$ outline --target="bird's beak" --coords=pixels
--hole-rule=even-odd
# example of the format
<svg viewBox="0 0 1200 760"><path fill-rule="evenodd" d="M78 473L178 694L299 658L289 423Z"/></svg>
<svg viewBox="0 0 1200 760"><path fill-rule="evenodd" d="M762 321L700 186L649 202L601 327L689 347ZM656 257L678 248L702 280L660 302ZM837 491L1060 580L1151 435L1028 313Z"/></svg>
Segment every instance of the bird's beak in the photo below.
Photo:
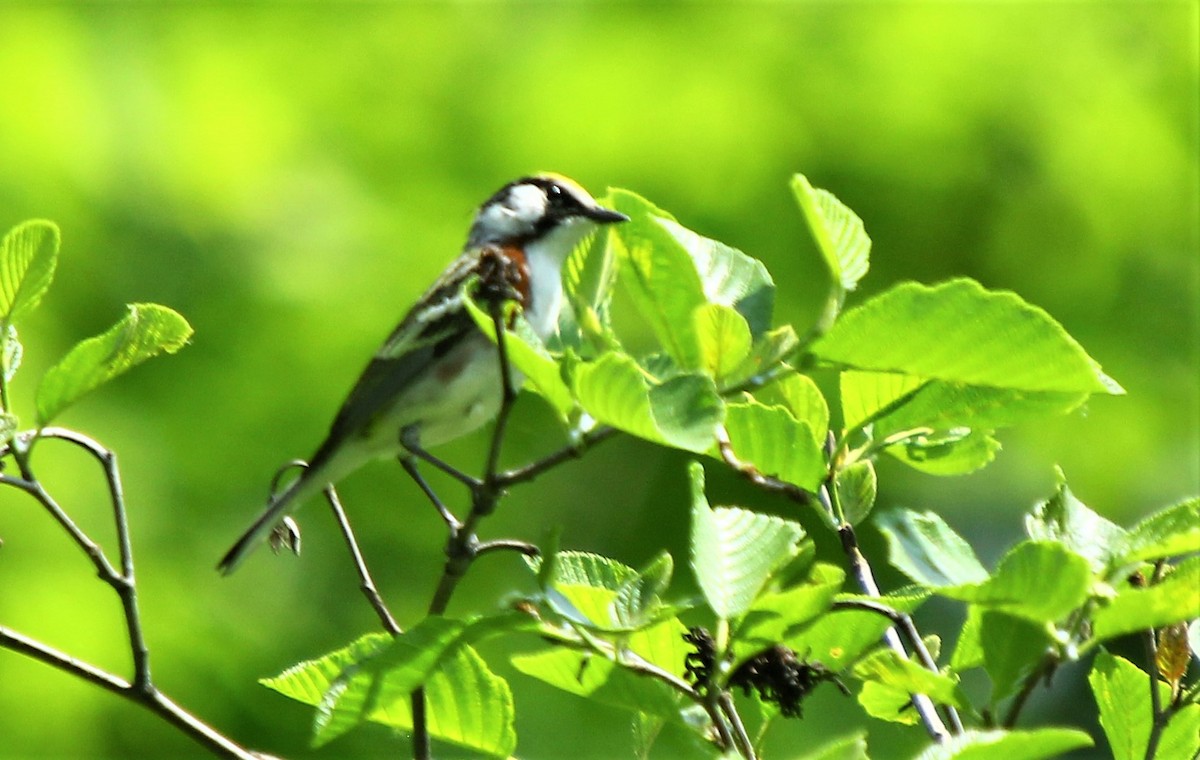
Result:
<svg viewBox="0 0 1200 760"><path fill-rule="evenodd" d="M598 224L608 224L629 221L629 217L622 213L599 206L595 206L585 212L586 218Z"/></svg>

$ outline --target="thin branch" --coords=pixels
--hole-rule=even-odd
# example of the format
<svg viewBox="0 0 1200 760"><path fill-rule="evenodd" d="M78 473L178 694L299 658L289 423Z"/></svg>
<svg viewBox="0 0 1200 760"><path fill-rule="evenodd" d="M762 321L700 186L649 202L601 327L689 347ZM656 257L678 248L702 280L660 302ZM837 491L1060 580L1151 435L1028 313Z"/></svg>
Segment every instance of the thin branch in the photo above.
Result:
<svg viewBox="0 0 1200 760"><path fill-rule="evenodd" d="M548 471L567 461L579 458L590 447L614 437L619 431L612 427L600 426L584 434L578 443L567 446L547 456L518 468L499 473L495 476L494 481L499 488L506 488L531 481Z"/></svg>
<svg viewBox="0 0 1200 760"><path fill-rule="evenodd" d="M531 543L517 540L505 539L497 539L478 543L475 549L475 554L477 557L490 552L502 550L512 550L529 557L538 557L540 553L539 547Z"/></svg>
<svg viewBox="0 0 1200 760"><path fill-rule="evenodd" d="M151 681L149 659L149 650L144 637L137 600L136 581L132 544L128 523L125 501L116 454L89 437L66 428L52 427L41 430L41 437L64 440L85 450L99 462L104 471L112 506L122 569L118 577L107 579L117 592L122 604L134 668L134 682L140 687L149 687Z"/></svg>
<svg viewBox="0 0 1200 760"><path fill-rule="evenodd" d="M728 692L722 691L719 697L718 704L722 712L729 722L734 743L741 755L747 760L757 760L754 746L737 711L732 698Z"/></svg>
<svg viewBox="0 0 1200 760"><path fill-rule="evenodd" d="M374 582L358 545L353 531L334 486L330 485L324 491L346 543L360 580L360 588L375 611L386 631L393 636L399 635L402 631L387 607Z"/></svg>
<svg viewBox="0 0 1200 760"><path fill-rule="evenodd" d="M851 572L860 588L867 596L880 597L881 593L869 564L859 548L853 528L845 522L838 530L843 550L850 565ZM911 694L911 701L918 713L927 732L938 743L943 743L948 740L950 735L933 702L926 694ZM884 640L888 647L904 658L909 657L894 626L884 632ZM912 631L912 637L920 638L914 627ZM959 722L955 711L953 722ZM938 672L935 666L932 671Z"/></svg>

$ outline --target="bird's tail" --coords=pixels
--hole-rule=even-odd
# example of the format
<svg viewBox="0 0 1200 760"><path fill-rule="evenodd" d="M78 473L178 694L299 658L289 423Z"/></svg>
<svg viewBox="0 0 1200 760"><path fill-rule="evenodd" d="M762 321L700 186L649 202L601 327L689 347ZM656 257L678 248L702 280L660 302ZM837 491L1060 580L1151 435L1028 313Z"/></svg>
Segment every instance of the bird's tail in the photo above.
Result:
<svg viewBox="0 0 1200 760"><path fill-rule="evenodd" d="M316 469L308 468L282 491L272 497L266 509L259 515L251 526L236 542L225 555L217 566L218 571L223 575L230 575L258 545L263 542L275 527L289 512L322 487L322 474Z"/></svg>

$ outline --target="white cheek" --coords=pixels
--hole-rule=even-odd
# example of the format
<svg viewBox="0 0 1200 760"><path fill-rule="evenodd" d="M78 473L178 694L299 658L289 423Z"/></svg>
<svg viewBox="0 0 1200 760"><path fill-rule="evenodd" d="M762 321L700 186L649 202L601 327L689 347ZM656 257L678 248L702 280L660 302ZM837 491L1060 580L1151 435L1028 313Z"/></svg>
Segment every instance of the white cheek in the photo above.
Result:
<svg viewBox="0 0 1200 760"><path fill-rule="evenodd" d="M545 214L547 199L545 194L540 188L530 185L519 185L512 188L506 203L507 209L517 223L527 226L531 225L541 218Z"/></svg>

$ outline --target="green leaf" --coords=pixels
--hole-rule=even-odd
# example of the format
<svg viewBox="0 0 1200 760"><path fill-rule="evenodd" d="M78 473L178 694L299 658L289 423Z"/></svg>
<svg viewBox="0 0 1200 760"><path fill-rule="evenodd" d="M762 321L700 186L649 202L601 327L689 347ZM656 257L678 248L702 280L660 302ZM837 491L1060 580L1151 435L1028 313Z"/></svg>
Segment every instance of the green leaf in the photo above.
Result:
<svg viewBox="0 0 1200 760"><path fill-rule="evenodd" d="M592 339L601 335L608 329L608 313L617 272L616 257L610 244L610 229L601 229L598 234L591 235L573 250L566 260L562 271L564 294L571 307L571 316L584 334Z"/></svg>
<svg viewBox="0 0 1200 760"><path fill-rule="evenodd" d="M829 409L824 397L817 385L809 376L793 371L789 371L762 388L754 391L753 395L756 401L768 406L781 406L788 410L797 421L806 422L813 432L814 441L823 442L829 427Z"/></svg>
<svg viewBox="0 0 1200 760"><path fill-rule="evenodd" d="M977 606L969 605L967 609L967 616L960 630L950 662L951 669L960 673L972 668L983 666L984 662L984 656L981 638L982 634L981 628L984 609Z"/></svg>
<svg viewBox="0 0 1200 760"><path fill-rule="evenodd" d="M905 725L916 725L922 720L912 704L912 694L881 682L868 680L863 683L857 697L859 703L868 715L877 719Z"/></svg>
<svg viewBox="0 0 1200 760"><path fill-rule="evenodd" d="M514 712L508 684L490 672L465 639L497 632L506 626L488 617L471 626L432 616L398 637L372 633L316 660L303 662L261 683L286 696L317 707L314 725L314 745L321 746L367 720L405 730L412 729L410 693L424 684L430 732L435 737L491 755L508 756L515 747Z"/></svg>
<svg viewBox="0 0 1200 760"><path fill-rule="evenodd" d="M796 173L792 180L792 190L802 211L815 242L834 280L843 291L854 290L858 282L868 271L871 242L865 231L861 219L832 194L825 190L813 188L804 175Z"/></svg>
<svg viewBox="0 0 1200 760"><path fill-rule="evenodd" d="M1126 588L1096 609L1093 615L1093 636L1098 641L1141 630L1160 627L1200 617L1200 557L1194 557L1176 566L1161 582L1146 588Z"/></svg>
<svg viewBox="0 0 1200 760"><path fill-rule="evenodd" d="M457 647L444 658L425 683L428 729L431 736L490 756L504 758L511 757L516 748L515 709L512 693L507 681L490 670L480 655L471 647L465 644ZM407 719L388 724L402 730L412 730L411 709Z"/></svg>
<svg viewBox="0 0 1200 760"><path fill-rule="evenodd" d="M699 306L693 314L694 327L699 345L701 369L714 378L719 388L723 385L723 379L738 368L749 354L751 347L751 333L745 318L731 307L711 303Z"/></svg>
<svg viewBox="0 0 1200 760"><path fill-rule="evenodd" d="M515 655L511 659L512 665L520 672L567 692L598 703L621 709L647 713L675 721L680 721L679 702L674 692L663 682L633 673L619 666L611 660L599 655L556 647L535 652Z"/></svg>
<svg viewBox="0 0 1200 760"><path fill-rule="evenodd" d="M932 380L927 382L905 403L894 411L877 419L874 424L875 435L880 439L904 430L925 429L934 433L964 428L988 430L1022 424L1065 413L1077 408L1088 396L1083 393L1036 391L963 384L955 382Z"/></svg>
<svg viewBox="0 0 1200 760"><path fill-rule="evenodd" d="M919 513L909 510L892 510L879 515L878 524L889 544L889 562L916 582L929 587L941 587L985 581L989 574L979 562L968 543L956 533L934 512Z"/></svg>
<svg viewBox="0 0 1200 760"><path fill-rule="evenodd" d="M1141 760L1145 755L1153 719L1148 687L1150 676L1123 658L1101 651L1095 657L1088 680L1099 709L1099 720L1107 738L1115 760Z"/></svg>
<svg viewBox="0 0 1200 760"><path fill-rule="evenodd" d="M738 250L719 242L699 235L668 218L655 219L690 255L700 276L704 294L708 302L733 308L745 318L752 336L758 338L770 328L774 301L774 284L768 271L762 263Z"/></svg>
<svg viewBox="0 0 1200 760"><path fill-rule="evenodd" d="M845 669L869 649L877 646L886 629L892 626L890 619L875 612L856 609L839 609L821 616L796 630L788 632L784 644L799 653L809 653L805 659L819 662L835 672ZM864 600L876 604L883 604L898 612L911 613L921 605L929 595L927 591L910 587L882 597L869 597L852 594L839 594L834 601Z"/></svg>
<svg viewBox="0 0 1200 760"><path fill-rule="evenodd" d="M983 610L979 618L978 634L983 655L983 665L992 683L990 703L994 704L1014 693L1016 689L1040 662L1048 649L1054 644L1045 625L998 611L978 608Z"/></svg>
<svg viewBox="0 0 1200 760"><path fill-rule="evenodd" d="M1054 728L1043 728L1027 731L1012 731L994 730L986 731L970 730L951 738L945 743L932 745L918 755L913 760L1037 760L1055 757L1072 750L1092 746L1094 741L1085 733L1076 729Z"/></svg>
<svg viewBox="0 0 1200 760"><path fill-rule="evenodd" d="M534 390L545 399L563 422L567 421L575 410L576 404L570 390L563 380L559 364L544 347L524 318L516 319L513 327L505 331L505 346L509 365L519 371ZM478 327L491 341L496 342L495 323L490 314L480 307L469 292L464 290L463 304Z"/></svg>
<svg viewBox="0 0 1200 760"><path fill-rule="evenodd" d="M576 397L585 410L596 420L650 441L702 454L711 447L715 428L723 418L724 408L711 378L694 374L682 374L659 383L648 377L632 358L625 354L607 353L595 362L580 364L572 372L572 381Z"/></svg>
<svg viewBox="0 0 1200 760"><path fill-rule="evenodd" d="M861 523L870 513L875 502L877 491L877 477L874 466L869 459L852 463L837 472L834 479L834 487L844 519L853 526Z"/></svg>
<svg viewBox="0 0 1200 760"><path fill-rule="evenodd" d="M1072 393L1122 393L1120 387L1102 372L1081 346L1047 313L1010 292L986 290L970 279L956 279L934 286L904 282L844 314L811 349L820 359L852 368L894 372L964 384L1029 391Z"/></svg>
<svg viewBox="0 0 1200 760"><path fill-rule="evenodd" d="M919 377L892 372L874 372L849 370L840 373L839 378L843 422L849 430L860 429L909 400L927 381Z"/></svg>
<svg viewBox="0 0 1200 760"><path fill-rule="evenodd" d="M825 457L821 446L807 422L796 420L788 410L780 407L770 407L751 401L742 403L730 403L726 405L724 423L734 454L741 462L754 466L759 472L796 485L808 491L815 491L825 476Z"/></svg>
<svg viewBox="0 0 1200 760"><path fill-rule="evenodd" d="M1156 758L1195 758L1200 755L1200 704L1192 703L1173 715L1162 734Z"/></svg>
<svg viewBox="0 0 1200 760"><path fill-rule="evenodd" d="M617 590L616 596L612 604L614 620L621 626L634 628L639 627L652 619L662 605L661 596L669 586L673 568L673 560L669 553L662 551L648 566L635 577L624 582Z"/></svg>
<svg viewBox="0 0 1200 760"><path fill-rule="evenodd" d="M868 760L866 734L861 732L832 741L812 752L803 755L797 760Z"/></svg>
<svg viewBox="0 0 1200 760"><path fill-rule="evenodd" d="M554 574L552 580L555 584L586 586L617 591L626 583L638 577L638 572L632 568L608 557L592 553L568 550L559 552L555 556ZM538 557L527 557L526 560L535 571L540 571L542 560Z"/></svg>
<svg viewBox="0 0 1200 760"><path fill-rule="evenodd" d="M378 648L348 662L343 660L345 649L327 655L314 663L301 663L311 675L315 667L323 674L332 661L342 665L326 687L319 703L314 724L314 746L323 745L367 720L393 725L407 715L410 692L421 686L449 649L457 643L464 627L460 622L431 616L404 634L377 644ZM350 646L351 651L358 649L365 639L361 639ZM275 689L271 683L263 683Z"/></svg>
<svg viewBox="0 0 1200 760"><path fill-rule="evenodd" d="M691 317L696 308L707 302L703 284L695 263L686 249L659 220L669 219L670 215L633 193L623 190L610 190L609 206L631 217L629 221L612 230L610 240L618 262L618 280L629 294L638 311L664 348L682 368L699 367L699 349Z"/></svg>
<svg viewBox="0 0 1200 760"><path fill-rule="evenodd" d="M102 335L84 340L74 346L67 355L45 373L36 394L37 419L39 426L44 426L82 396L146 360L162 353L174 353L184 346L192 334L192 328L182 316L167 307L154 304L131 304L124 318Z"/></svg>
<svg viewBox="0 0 1200 760"><path fill-rule="evenodd" d="M1130 529L1117 546L1115 552L1120 558L1120 564L1128 564L1143 561L1148 561L1200 551L1200 498L1191 498L1146 518Z"/></svg>
<svg viewBox="0 0 1200 760"><path fill-rule="evenodd" d="M1058 469L1058 490L1049 500L1039 503L1025 519L1026 534L1034 540L1051 540L1060 542L1069 549L1087 559L1093 571L1099 573L1106 568L1114 550L1125 534L1124 530L1093 511L1075 497L1068 487L1062 471Z"/></svg>
<svg viewBox="0 0 1200 760"><path fill-rule="evenodd" d="M734 387L749 383L752 379L761 378L777 367L799 347L799 339L791 325L783 325L757 337L750 353L740 366L726 378L727 387Z"/></svg>
<svg viewBox="0 0 1200 760"><path fill-rule="evenodd" d="M787 634L808 623L829 610L837 593L844 583L845 573L839 567L817 562L803 582L780 591L765 593L755 599L735 631L732 647L736 666L741 661L786 638Z"/></svg>
<svg viewBox="0 0 1200 760"><path fill-rule="evenodd" d="M60 243L60 231L54 223L46 220L34 219L22 223L9 230L0 243L0 325L8 326L16 323L37 306L51 284L55 271Z"/></svg>
<svg viewBox="0 0 1200 760"><path fill-rule="evenodd" d="M993 460L1002 445L987 431L977 431L967 427L937 433L912 435L901 442L886 448L885 452L918 471L937 476L950 476L968 474L984 467Z"/></svg>
<svg viewBox="0 0 1200 760"><path fill-rule="evenodd" d="M774 571L793 557L805 532L799 525L779 518L732 507L710 508L704 493L704 472L701 464L693 462L689 467L692 490L692 566L709 606L723 619L733 619L747 611Z"/></svg>
<svg viewBox="0 0 1200 760"><path fill-rule="evenodd" d="M1083 604L1091 589L1093 577L1086 559L1056 542L1025 541L1012 548L1001 560L993 576L982 583L971 583L938 589L939 594L1008 613L1040 623L1056 622Z"/></svg>
<svg viewBox="0 0 1200 760"><path fill-rule="evenodd" d="M936 702L961 707L967 702L959 687L957 677L928 670L913 660L902 657L892 649L881 648L854 666L853 675L860 680L877 682L886 687L908 694L926 694Z"/></svg>
<svg viewBox="0 0 1200 760"><path fill-rule="evenodd" d="M1102 650L1095 657L1088 680L1099 709L1099 721L1109 742L1114 760L1140 760L1145 757L1153 720L1153 709L1148 690L1150 676L1129 661ZM1200 704L1192 704L1173 714L1163 731L1154 757L1166 760L1170 758L1194 758L1200 750ZM1166 684L1156 681L1161 704L1169 704L1170 690Z"/></svg>

